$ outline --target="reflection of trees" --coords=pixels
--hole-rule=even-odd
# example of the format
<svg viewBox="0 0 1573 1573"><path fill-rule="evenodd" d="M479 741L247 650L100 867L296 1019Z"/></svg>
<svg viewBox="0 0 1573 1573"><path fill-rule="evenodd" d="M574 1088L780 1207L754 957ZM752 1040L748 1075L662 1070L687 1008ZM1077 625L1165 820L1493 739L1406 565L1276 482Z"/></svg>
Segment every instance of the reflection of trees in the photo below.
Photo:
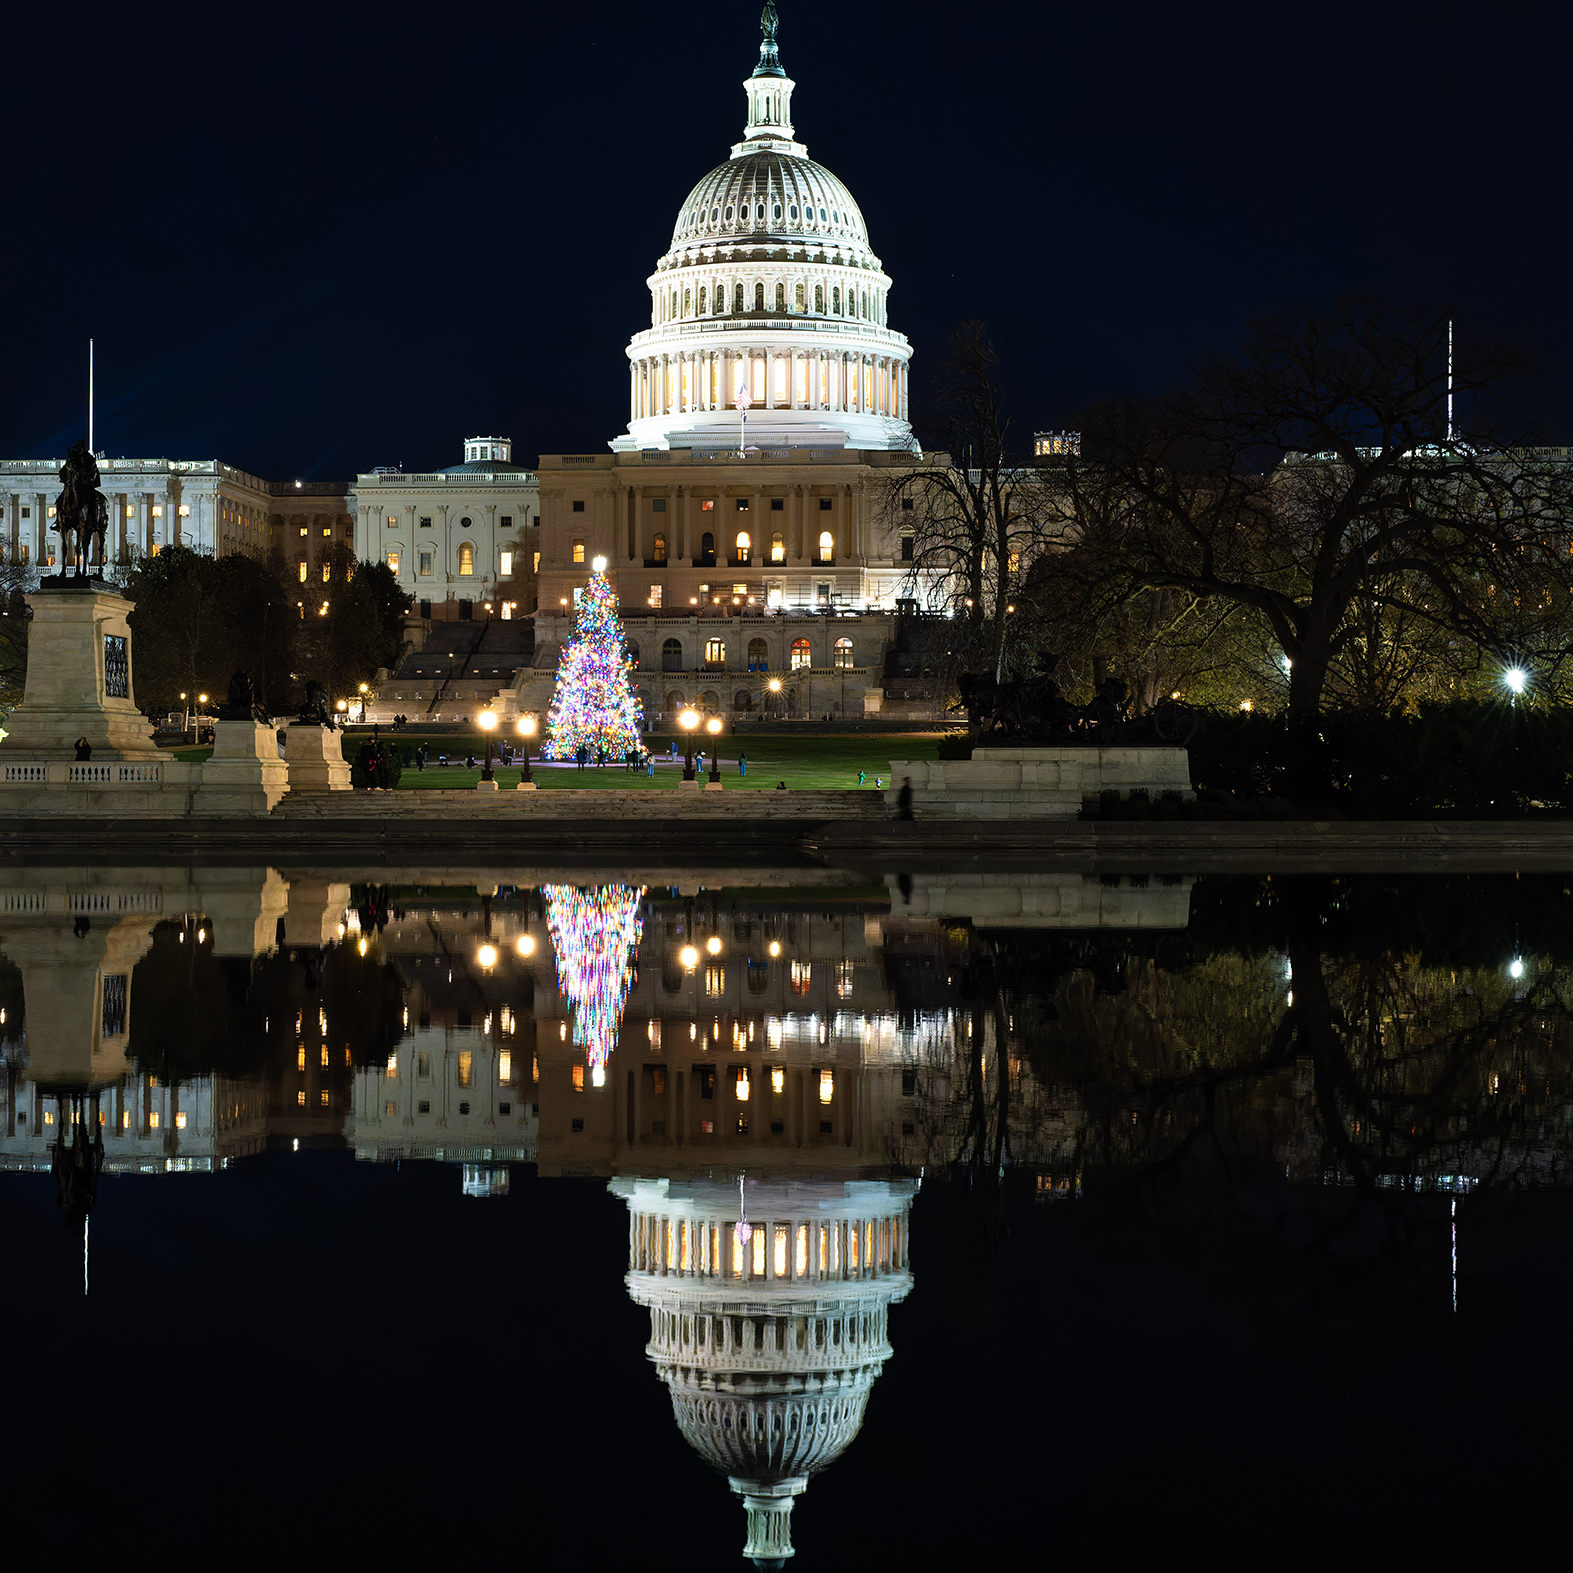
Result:
<svg viewBox="0 0 1573 1573"><path fill-rule="evenodd" d="M1341 1264L1403 1258L1449 1191L1565 1184L1573 1151L1573 906L1561 880L1308 879L1221 881L1201 896L1187 937L1105 933L1089 936L952 932L946 960L975 996L922 1037L924 1125L931 1163L1007 1161L1085 1186L1090 1216L1157 1231L1165 1249L1211 1249L1249 1225ZM978 1075L979 1040L997 1078ZM1521 949L1520 978L1506 964Z"/></svg>

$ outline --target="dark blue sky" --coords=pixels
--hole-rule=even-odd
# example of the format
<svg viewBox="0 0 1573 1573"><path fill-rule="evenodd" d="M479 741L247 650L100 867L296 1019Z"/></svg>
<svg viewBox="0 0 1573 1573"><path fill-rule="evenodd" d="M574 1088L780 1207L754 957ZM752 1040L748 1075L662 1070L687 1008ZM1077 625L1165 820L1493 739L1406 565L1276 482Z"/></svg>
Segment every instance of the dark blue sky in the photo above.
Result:
<svg viewBox="0 0 1573 1573"><path fill-rule="evenodd" d="M739 136L758 37L756 0L689 13L649 5L411 7L287 3L201 12L147 5L89 17L43 6L9 20L4 295L7 353L0 403L0 457L56 455L85 430L85 338L99 345L98 446L111 455L218 457L271 478L344 478L375 463L453 464L468 433L509 434L519 456L598 449L626 423L626 339L649 318L645 283L686 193ZM992 323L1021 427L1062 425L1092 398L1171 384L1206 350L1234 345L1251 315L1360 286L1409 302L1450 302L1473 330L1508 336L1536 355L1540 370L1519 395L1550 436L1573 441L1573 298L1567 284L1565 9L1538 5L1369 4L1362 7L922 5L781 0L781 60L794 79L797 134L857 197L893 284L890 320L913 341L918 396L955 320L976 315Z"/></svg>

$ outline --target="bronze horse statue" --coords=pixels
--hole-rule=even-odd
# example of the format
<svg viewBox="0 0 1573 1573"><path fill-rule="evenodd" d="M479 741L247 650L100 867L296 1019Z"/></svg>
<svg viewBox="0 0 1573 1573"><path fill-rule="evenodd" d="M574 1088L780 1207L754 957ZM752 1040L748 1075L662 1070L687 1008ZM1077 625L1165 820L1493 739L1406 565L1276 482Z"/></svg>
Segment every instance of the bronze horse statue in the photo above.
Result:
<svg viewBox="0 0 1573 1573"><path fill-rule="evenodd" d="M79 440L71 449L59 473L63 488L57 499L55 521L49 528L62 536L63 557L59 577L64 578L74 539L78 578L93 576L88 573L92 543L96 540L98 549L97 564L100 570L105 566L105 542L108 525L108 504L98 488L100 477L96 462L85 441Z"/></svg>

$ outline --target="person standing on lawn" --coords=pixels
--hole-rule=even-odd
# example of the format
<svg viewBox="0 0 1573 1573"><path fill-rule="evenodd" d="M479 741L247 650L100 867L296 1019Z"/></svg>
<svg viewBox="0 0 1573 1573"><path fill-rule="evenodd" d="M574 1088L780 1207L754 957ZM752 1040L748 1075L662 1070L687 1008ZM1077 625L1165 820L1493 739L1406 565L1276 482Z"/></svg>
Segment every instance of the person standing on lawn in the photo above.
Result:
<svg viewBox="0 0 1573 1573"><path fill-rule="evenodd" d="M739 772L740 778L746 778L747 766L746 754L740 752L739 759Z"/></svg>
<svg viewBox="0 0 1573 1573"><path fill-rule="evenodd" d="M861 788L865 785L866 772L860 768L858 779L858 787Z"/></svg>

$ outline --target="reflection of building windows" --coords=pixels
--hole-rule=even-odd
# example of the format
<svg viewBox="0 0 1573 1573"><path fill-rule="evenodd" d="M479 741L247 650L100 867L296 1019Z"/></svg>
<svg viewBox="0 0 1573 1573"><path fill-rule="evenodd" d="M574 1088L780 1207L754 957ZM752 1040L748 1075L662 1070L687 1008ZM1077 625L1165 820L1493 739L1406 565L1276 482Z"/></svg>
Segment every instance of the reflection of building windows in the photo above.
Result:
<svg viewBox="0 0 1573 1573"><path fill-rule="evenodd" d="M499 1053L498 1062L498 1079L500 1084L508 1084L511 1080L511 1051L504 1050ZM503 1030L507 1031L506 1023Z"/></svg>
<svg viewBox="0 0 1573 1573"><path fill-rule="evenodd" d="M575 538L572 542L572 561L576 564L582 564L585 560L585 541L581 538Z"/></svg>
<svg viewBox="0 0 1573 1573"><path fill-rule="evenodd" d="M795 671L810 668L812 664L810 644L806 638L798 638L792 642L790 654L790 668Z"/></svg>
<svg viewBox="0 0 1573 1573"><path fill-rule="evenodd" d="M304 1108L306 1103L306 1094L304 1089L300 1089L297 1093L297 1106ZM156 1126L157 1120L156 1114L153 1118L153 1122Z"/></svg>
<svg viewBox="0 0 1573 1573"><path fill-rule="evenodd" d="M396 1112L396 1107L394 1102L390 1100L385 1103L385 1116L391 1118L395 1116Z"/></svg>
<svg viewBox="0 0 1573 1573"><path fill-rule="evenodd" d="M321 577L323 583L329 583L331 579L331 564L325 559L321 564Z"/></svg>
<svg viewBox="0 0 1573 1573"><path fill-rule="evenodd" d="M790 980L793 993L801 996L809 993L811 982L811 963L807 961L792 960L790 970Z"/></svg>
<svg viewBox="0 0 1573 1573"><path fill-rule="evenodd" d="M396 1053L388 1055L385 1070L385 1074L388 1079L396 1079L398 1072L398 1057Z"/></svg>
<svg viewBox="0 0 1573 1573"><path fill-rule="evenodd" d="M725 976L724 967L717 965L707 965L704 977L706 996L712 998L720 998L724 992L725 984Z"/></svg>
<svg viewBox="0 0 1573 1573"><path fill-rule="evenodd" d="M301 1071L305 1070L305 1056L306 1052L303 1044L298 1046L297 1055L297 1069Z"/></svg>
<svg viewBox="0 0 1573 1573"><path fill-rule="evenodd" d="M428 1079L430 1075L430 1057L428 1052L421 1052L417 1055L416 1072L418 1079Z"/></svg>
<svg viewBox="0 0 1573 1573"><path fill-rule="evenodd" d="M321 1068L328 1068L329 1064L329 1051L328 1046L324 1044L320 1050L320 1064Z"/></svg>
<svg viewBox="0 0 1573 1573"><path fill-rule="evenodd" d="M473 1073L473 1056L471 1050L461 1050L458 1055L457 1084L460 1088L468 1088L472 1085Z"/></svg>
<svg viewBox="0 0 1573 1573"><path fill-rule="evenodd" d="M327 1107L329 1103L329 1092L326 1088L320 1091L319 1100L320 1106Z"/></svg>
<svg viewBox="0 0 1573 1573"><path fill-rule="evenodd" d="M842 961L837 963L836 972L836 991L839 998L848 998L852 994L854 965L851 961Z"/></svg>
<svg viewBox="0 0 1573 1573"><path fill-rule="evenodd" d="M583 1065L574 1065L572 1069L572 1088L574 1092L580 1093L584 1092L585 1078L585 1069Z"/></svg>

